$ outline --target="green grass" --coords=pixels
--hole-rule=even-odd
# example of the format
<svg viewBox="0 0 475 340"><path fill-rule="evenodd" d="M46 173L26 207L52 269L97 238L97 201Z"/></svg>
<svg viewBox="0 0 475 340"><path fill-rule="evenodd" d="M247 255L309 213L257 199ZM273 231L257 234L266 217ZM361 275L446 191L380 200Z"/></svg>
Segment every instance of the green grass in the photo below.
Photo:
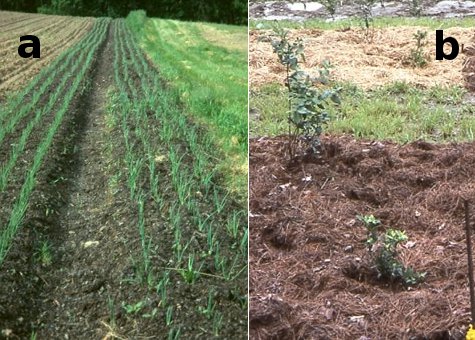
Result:
<svg viewBox="0 0 475 340"><path fill-rule="evenodd" d="M373 27L378 28L408 26L421 26L433 29L445 29L453 27L458 27L469 28L473 27L473 18L468 17L460 18L449 18L415 17L376 17L373 22ZM361 20L357 17L353 17L336 21L327 21L324 19L309 19L302 22L287 20L279 20L279 26L283 28L293 29L304 28L312 28L328 30L337 29L341 29L351 27L355 28L362 27ZM273 22L262 20L249 20L250 29L272 29Z"/></svg>
<svg viewBox="0 0 475 340"><path fill-rule="evenodd" d="M247 40L241 41L241 46L234 44L220 42L217 33L215 41L203 32L223 31L231 36L246 37L246 27L174 21L174 20L146 19L132 15L127 18L129 26L133 28L141 46L156 65L173 92L176 101L182 105L188 118L203 126L215 147L215 155L217 162L217 170L224 174L225 186L231 191L241 197L243 201L247 200L247 99L248 95L247 58ZM140 21L144 21L144 26L140 25Z"/></svg>
<svg viewBox="0 0 475 340"><path fill-rule="evenodd" d="M419 139L436 142L463 141L474 141L475 119L475 107L465 99L466 91L459 86L445 87L437 86L426 89L420 89L406 83L397 82L368 91L365 91L355 85L347 83L343 84L342 105L331 109L331 121L324 131L335 134L348 133L358 138L365 138L383 140L391 140L402 143L408 142ZM285 89L277 84L270 84L262 87L258 90L251 92L250 106L257 109L259 115L257 119L251 117L251 136L268 136L285 134L287 130L287 100Z"/></svg>

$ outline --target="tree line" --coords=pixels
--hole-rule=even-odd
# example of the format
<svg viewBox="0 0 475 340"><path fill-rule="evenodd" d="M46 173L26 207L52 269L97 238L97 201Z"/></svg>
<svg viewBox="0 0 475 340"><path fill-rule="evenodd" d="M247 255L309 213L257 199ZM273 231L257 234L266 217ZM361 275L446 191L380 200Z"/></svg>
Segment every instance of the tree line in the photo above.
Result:
<svg viewBox="0 0 475 340"><path fill-rule="evenodd" d="M203 21L234 24L247 24L247 15L248 11L247 0L0 0L0 10L7 10L27 12L35 12L49 14L71 15L78 16L94 16L125 17L131 10L143 9L147 12L147 16L165 18L195 21Z"/></svg>

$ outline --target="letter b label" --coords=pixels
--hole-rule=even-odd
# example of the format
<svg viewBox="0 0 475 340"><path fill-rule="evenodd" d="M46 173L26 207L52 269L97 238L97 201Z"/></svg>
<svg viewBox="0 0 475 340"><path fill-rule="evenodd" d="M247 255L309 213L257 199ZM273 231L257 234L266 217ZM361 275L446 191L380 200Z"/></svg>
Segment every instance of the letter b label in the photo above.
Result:
<svg viewBox="0 0 475 340"><path fill-rule="evenodd" d="M451 60L455 59L458 55L459 51L459 46L458 42L455 38L451 37L448 37L444 39L443 34L443 30L436 30L436 60L442 60L444 59ZM451 51L449 54L445 54L444 51L444 45L447 43L451 45Z"/></svg>

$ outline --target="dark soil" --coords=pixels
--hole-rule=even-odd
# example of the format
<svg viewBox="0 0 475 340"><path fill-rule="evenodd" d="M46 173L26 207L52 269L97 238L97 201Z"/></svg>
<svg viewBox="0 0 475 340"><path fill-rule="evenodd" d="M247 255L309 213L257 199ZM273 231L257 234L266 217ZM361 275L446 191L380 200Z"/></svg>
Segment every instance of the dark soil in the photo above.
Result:
<svg viewBox="0 0 475 340"><path fill-rule="evenodd" d="M470 199L475 211L475 143L436 145L420 141L403 146L388 142L355 141L351 136L323 137L324 151L320 159L300 159L291 163L287 161L285 138L262 138L250 141L250 338L256 339L463 339L470 320L470 306L464 224L464 199ZM356 216L372 214L382 221L381 231L392 228L406 231L410 242L399 247L400 261L420 272L427 272L425 282L407 289L400 283L379 279L366 246L366 229Z"/></svg>
<svg viewBox="0 0 475 340"><path fill-rule="evenodd" d="M104 129L103 112L107 87L111 84L112 64L111 41L113 37L109 32L108 43L102 47L89 75L90 81L85 84L89 89L76 99L60 130L56 136L37 179L37 185L30 199L30 207L25 218L24 225L14 241L13 246L4 264L0 279L2 286L0 318L0 329L9 338L28 338L35 329L39 338L97 338L100 331L99 321L104 312L97 305L106 305L105 288L111 269L119 267L114 259L124 259L124 245L118 242L111 229L115 229L115 216L129 214L116 200L107 202L107 187L109 174L106 170L109 161L104 154L104 140L108 138ZM48 126L49 117L43 122L43 128L36 130L29 142L30 153L25 153L25 159L31 158L44 128ZM52 264L41 263L39 248L45 241L51 246ZM100 241L95 247L85 248L86 241ZM15 190L7 190L11 196ZM122 250L121 256L113 256ZM93 318L95 324L88 326Z"/></svg>

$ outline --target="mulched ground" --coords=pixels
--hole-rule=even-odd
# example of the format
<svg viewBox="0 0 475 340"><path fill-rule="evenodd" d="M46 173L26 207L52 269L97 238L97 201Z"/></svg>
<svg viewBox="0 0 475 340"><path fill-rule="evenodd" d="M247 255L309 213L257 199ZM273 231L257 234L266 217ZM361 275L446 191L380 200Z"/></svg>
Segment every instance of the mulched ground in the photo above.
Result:
<svg viewBox="0 0 475 340"><path fill-rule="evenodd" d="M312 76L318 76L318 71L323 60L329 60L334 67L330 70L332 78L339 81L353 83L365 89L369 89L397 82L404 82L419 87L426 88L434 86L451 86L463 84L464 80L461 72L466 62L466 55L461 54L453 60L435 61L433 51L436 31L420 26L403 26L378 28L371 31L371 44L366 43L364 32L357 27L333 30L309 29L297 29L291 30L289 37L292 42L298 37L304 39L305 51L305 61L300 65L303 70ZM282 84L285 80L286 68L280 64L276 55L273 51L269 38L273 33L269 30L255 30L250 32L249 39L249 51L250 83L253 88L257 88L265 84L278 83ZM428 57L428 64L423 68L413 67L409 52L415 47L414 35L417 31L428 32L427 43L422 52ZM474 35L473 28L452 27L444 30L445 35L455 37L460 44L468 48L463 51L469 54ZM450 51L449 45L446 45L446 54Z"/></svg>
<svg viewBox="0 0 475 340"><path fill-rule="evenodd" d="M470 320L470 309L464 224L464 198L472 199L475 211L475 143L436 145L420 141L403 146L388 142L356 141L350 136L323 137L324 152L321 159L302 159L288 164L285 137L252 139L250 147L250 339L462 339ZM371 214L383 221L381 231L390 228L405 230L411 242L400 246L401 261L419 272L427 272L426 282L406 290L401 284L378 280L372 269L366 245L366 229L356 216Z"/></svg>
<svg viewBox="0 0 475 340"><path fill-rule="evenodd" d="M475 37L474 37L471 44L464 49L464 53L466 56L462 72L464 77L465 86L471 91L475 91Z"/></svg>

